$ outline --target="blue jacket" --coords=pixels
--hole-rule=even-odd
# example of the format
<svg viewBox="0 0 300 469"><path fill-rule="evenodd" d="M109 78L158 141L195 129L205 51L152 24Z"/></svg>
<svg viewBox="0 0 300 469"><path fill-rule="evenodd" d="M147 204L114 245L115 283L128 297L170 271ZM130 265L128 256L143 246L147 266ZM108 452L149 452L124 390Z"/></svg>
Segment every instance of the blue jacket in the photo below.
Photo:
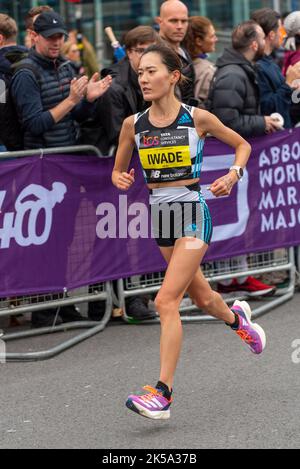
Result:
<svg viewBox="0 0 300 469"><path fill-rule="evenodd" d="M7 46L0 48L0 77L2 78L3 75L12 73L11 71L11 67L12 61L11 61L5 56L10 55L14 55L19 56L19 61L22 56L22 55L27 53L28 49L23 46L13 45L15 46Z"/></svg>
<svg viewBox="0 0 300 469"><path fill-rule="evenodd" d="M284 125L285 128L291 128L292 124L290 114L292 88L285 83L285 79L279 67L274 61L272 57L266 55L257 62L257 78L260 91L260 105L262 114L266 116L276 112L280 113L284 119L285 124Z"/></svg>

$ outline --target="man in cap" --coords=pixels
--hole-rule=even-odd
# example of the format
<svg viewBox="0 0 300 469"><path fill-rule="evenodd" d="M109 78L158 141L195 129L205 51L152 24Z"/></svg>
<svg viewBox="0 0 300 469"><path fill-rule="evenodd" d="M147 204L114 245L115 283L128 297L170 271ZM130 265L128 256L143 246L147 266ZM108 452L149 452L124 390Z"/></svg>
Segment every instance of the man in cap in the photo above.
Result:
<svg viewBox="0 0 300 469"><path fill-rule="evenodd" d="M24 133L24 149L43 148L74 145L77 139L77 130L75 121L82 121L89 117L93 110L93 102L103 94L109 88L111 81L111 76L99 81L99 74L94 74L90 81L84 76L78 79L74 78L74 72L71 66L59 53L67 35L66 27L61 16L53 11L44 11L34 20L34 48L30 50L28 57L21 61L12 80L11 89L12 95Z"/></svg>
<svg viewBox="0 0 300 469"><path fill-rule="evenodd" d="M95 109L94 101L106 92L111 83L110 75L99 82L99 73L94 74L90 81L85 75L77 80L74 76L74 71L71 65L59 54L67 33L66 27L61 16L53 11L44 11L34 20L32 33L35 46L29 52L28 57L20 62L12 79L10 90L16 108L23 133L23 149L29 149L71 146L77 143L77 127L76 122L87 119ZM76 321L82 318L73 305L60 307L59 318L55 317L55 310L49 309L32 313L32 327L50 326L55 318L57 324L62 322ZM59 271L60 278L64 278L65 272ZM67 251L66 258L62 264L67 266Z"/></svg>

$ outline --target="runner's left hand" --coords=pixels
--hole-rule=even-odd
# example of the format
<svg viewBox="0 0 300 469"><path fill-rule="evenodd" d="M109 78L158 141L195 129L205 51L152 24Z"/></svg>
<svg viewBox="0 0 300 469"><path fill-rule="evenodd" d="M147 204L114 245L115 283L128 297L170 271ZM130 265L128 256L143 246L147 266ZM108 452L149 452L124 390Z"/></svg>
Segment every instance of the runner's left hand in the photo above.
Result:
<svg viewBox="0 0 300 469"><path fill-rule="evenodd" d="M216 180L211 184L210 189L212 193L215 197L228 196L231 192L233 186L238 180L237 176L235 172L236 171L230 171L229 173Z"/></svg>

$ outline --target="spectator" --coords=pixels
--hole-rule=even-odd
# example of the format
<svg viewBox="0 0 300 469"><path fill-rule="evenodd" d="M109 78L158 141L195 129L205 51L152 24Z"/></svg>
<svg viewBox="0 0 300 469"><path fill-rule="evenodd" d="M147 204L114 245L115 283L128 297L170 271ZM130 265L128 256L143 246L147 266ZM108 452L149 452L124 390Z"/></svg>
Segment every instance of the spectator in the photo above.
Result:
<svg viewBox="0 0 300 469"><path fill-rule="evenodd" d="M204 103L207 99L211 81L216 69L213 63L207 60L207 54L215 51L215 46L218 39L213 25L209 19L201 16L194 16L189 18L189 25L185 39L184 44L190 55L193 60L193 63L195 71L195 80L194 95L199 101L198 107L205 108Z"/></svg>
<svg viewBox="0 0 300 469"><path fill-rule="evenodd" d="M11 65L21 60L27 53L27 49L23 46L18 46L16 41L18 32L17 25L14 19L5 14L0 14L0 78L8 89L11 78L13 73ZM7 131L5 133L5 126L1 119L7 119L7 96L0 100L0 112L2 113L0 117L0 151L5 151L6 149L4 143L4 139L8 148L11 149L9 143L15 144L16 146L15 150L19 149L19 142L14 143L15 140L13 132L11 138L11 143L8 139ZM3 140L1 143L1 136ZM11 113L14 111L12 108Z"/></svg>
<svg viewBox="0 0 300 469"><path fill-rule="evenodd" d="M247 137L263 135L267 132L274 132L279 128L278 121L268 116L262 116L260 112L259 99L259 91L254 64L257 60L263 56L265 44L264 33L261 27L253 21L246 21L235 28L232 34L232 48L226 48L223 54L216 62L217 70L212 83L206 108L216 115L224 124L237 132L243 137Z"/></svg>
<svg viewBox="0 0 300 469"><path fill-rule="evenodd" d="M110 74L113 78L113 83L107 94L103 98L99 104L98 119L102 122L104 130L101 133L101 138L98 139L100 147L104 154L111 154L115 153L122 124L125 118L146 108L146 104L143 100L142 93L138 83L137 69L141 55L146 49L149 46L160 41L159 35L149 26L138 26L127 33L124 38L124 43L126 51L126 57L119 62L109 67L102 70L101 74L102 78ZM105 109L105 116L102 110Z"/></svg>
<svg viewBox="0 0 300 469"><path fill-rule="evenodd" d="M287 16L284 21L284 26L287 36L288 41L289 39L289 47L285 54L283 68L283 74L285 77L290 66L293 66L299 62L300 62L300 11L294 11Z"/></svg>
<svg viewBox="0 0 300 469"><path fill-rule="evenodd" d="M223 56L216 63L217 69L209 95L207 106L224 124L237 132L244 137L258 136L268 132L276 131L278 127L278 122L270 117L260 115L259 100L259 92L254 65L255 61L263 56L265 43L263 29L253 21L247 21L237 26L232 33L232 48L225 49ZM237 292L251 296L259 296L274 293L275 287L263 283L251 276L231 280L223 281L218 284L218 292L223 293ZM242 268L247 269L247 256L240 256L231 260ZM229 261L219 261L219 266L225 264L229 265Z"/></svg>
<svg viewBox="0 0 300 469"><path fill-rule="evenodd" d="M160 8L160 16L156 19L160 28L159 34L178 55L180 57L182 64L182 73L187 79L184 83L180 84L177 90L180 95L179 98L183 103L195 105L194 98L194 91L195 73L192 60L187 51L181 45L186 35L188 27L188 9L181 1L175 0L169 0L164 2L163 2Z"/></svg>
<svg viewBox="0 0 300 469"><path fill-rule="evenodd" d="M293 67L297 66L299 73L300 71L300 11L296 11L286 16L284 23L284 27L288 38L286 46L288 50L285 51L285 54L283 68L283 75L286 76L287 72L291 66ZM299 85L300 81L299 79L295 81L294 85L297 85L297 89L294 97L292 94L292 101L290 110L290 114L293 126L298 125L300 120L299 90Z"/></svg>
<svg viewBox="0 0 300 469"><path fill-rule="evenodd" d="M69 33L69 41L75 45L76 44L79 48L82 47L82 55L80 59L83 65L85 72L90 79L94 73L98 72L99 68L99 65L94 47L92 45L85 36L80 35L77 30L70 30Z"/></svg>
<svg viewBox="0 0 300 469"><path fill-rule="evenodd" d="M66 41L63 45L61 51L62 55L67 59L69 60L71 65L74 69L76 77L84 74L84 68L80 59L80 49L79 49L77 44L75 44L70 41Z"/></svg>
<svg viewBox="0 0 300 469"><path fill-rule="evenodd" d="M75 120L81 121L93 112L94 107L91 103L105 92L110 84L110 77L100 82L95 74L89 82L86 76L82 77L78 80L74 80L74 72L70 64L60 56L60 51L67 33L62 19L56 12L42 12L34 22L34 36L35 46L29 53L28 58L24 59L21 64L32 64L38 71L40 77L39 84L31 70L21 68L15 74L12 81L12 94L24 132L24 148L28 149L46 147L75 145L77 136ZM48 97L51 90L51 99ZM86 93L87 99L83 99Z"/></svg>
<svg viewBox="0 0 300 469"><path fill-rule="evenodd" d="M97 117L88 124L90 128L85 127L83 130L83 139L82 143L92 143L97 145L104 154L115 154L117 148L119 136L124 119L129 116L145 109L146 107L138 81L137 72L141 54L151 45L162 41L156 31L149 26L138 26L127 33L124 38L124 43L126 51L126 57L119 62L108 68L102 70L102 76L112 75L113 82L110 88L99 103ZM147 307L145 299L141 297L133 296L126 299L126 304L127 314L131 317L138 320L150 319L155 316ZM104 303L98 302L91 302L89 305L88 314L90 319L101 319L101 314L104 314ZM92 141L94 135L98 141ZM99 126L95 132L96 126Z"/></svg>
<svg viewBox="0 0 300 469"><path fill-rule="evenodd" d="M32 33L33 29L33 25L34 21L40 13L47 11L53 11L53 10L50 6L46 5L41 5L43 6L32 7L28 12L25 17L25 25L26 33L24 42L26 47L29 49L34 46L34 42Z"/></svg>
<svg viewBox="0 0 300 469"><path fill-rule="evenodd" d="M93 112L95 105L92 103L110 87L111 77L98 81L98 76L94 75L90 81L84 76L78 79L74 79L74 71L68 62L60 56L60 51L67 33L63 19L53 11L41 12L34 22L32 36L35 45L30 51L28 57L20 62L20 67L14 75L11 84L12 95L24 133L24 149L43 148L74 145L77 141L76 120L87 118ZM52 324L55 311L51 310L32 313L32 326L47 326ZM68 322L81 319L80 315L73 306L60 307L60 321ZM21 68L22 65L30 65L35 69L36 73L27 68Z"/></svg>
<svg viewBox="0 0 300 469"><path fill-rule="evenodd" d="M271 54L274 50L280 46L280 29L282 26L280 14L269 8L263 8L253 12L251 16L254 21L261 26L265 34L265 55L257 62L258 78L258 82L260 90L260 102L262 113L267 115L275 112L281 114L284 120L284 127L288 128L292 127L290 115L291 98L293 90L293 84L294 80L300 77L297 67L290 67L287 71L286 79L283 75L279 67L275 62Z"/></svg>

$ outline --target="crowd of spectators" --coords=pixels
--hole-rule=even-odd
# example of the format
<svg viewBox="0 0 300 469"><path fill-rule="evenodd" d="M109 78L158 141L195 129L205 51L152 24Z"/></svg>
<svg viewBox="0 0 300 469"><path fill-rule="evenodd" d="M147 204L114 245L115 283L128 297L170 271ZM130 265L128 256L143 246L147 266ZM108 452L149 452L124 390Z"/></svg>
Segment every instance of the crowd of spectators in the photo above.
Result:
<svg viewBox="0 0 300 469"><path fill-rule="evenodd" d="M125 57L120 61L102 69L98 63L94 49L87 39L75 30L67 31L63 20L49 5L30 9L25 19L26 33L25 46L17 44L17 24L8 15L0 14L0 77L9 85L9 97L14 107L22 133L21 149L44 148L75 145L85 143L94 144L106 156L115 154L122 122L128 116L143 110L147 107L138 84L137 70L141 55L148 46L161 42L168 44L180 57L184 79L177 88L177 95L182 102L208 110L214 114L226 125L246 138L268 134L298 125L300 120L299 104L292 102L293 92L299 88L300 76L300 11L285 16L284 23L280 14L268 7L254 11L249 19L233 28L231 43L214 63L209 59L208 54L214 53L218 36L215 26L210 19L200 16L189 17L189 11L182 1L169 0L162 3L156 29L149 26L139 26L127 32L124 38ZM275 286L265 284L252 276L218 284L219 292L242 291L246 294L266 295L274 292ZM129 315L137 319L153 318L153 314L142 297L132 297L127 306ZM54 314L53 310L33 314L33 325L38 326L48 325ZM62 308L60 314L62 321L79 320L80 316L75 307L66 307L66 311ZM98 301L90 311L90 319L100 320L104 313L103 305ZM284 40L290 49L284 51L283 69L276 62L276 51L284 46ZM5 150L5 142L0 141L0 149ZM239 262L246 264L246 258L240 258Z"/></svg>

